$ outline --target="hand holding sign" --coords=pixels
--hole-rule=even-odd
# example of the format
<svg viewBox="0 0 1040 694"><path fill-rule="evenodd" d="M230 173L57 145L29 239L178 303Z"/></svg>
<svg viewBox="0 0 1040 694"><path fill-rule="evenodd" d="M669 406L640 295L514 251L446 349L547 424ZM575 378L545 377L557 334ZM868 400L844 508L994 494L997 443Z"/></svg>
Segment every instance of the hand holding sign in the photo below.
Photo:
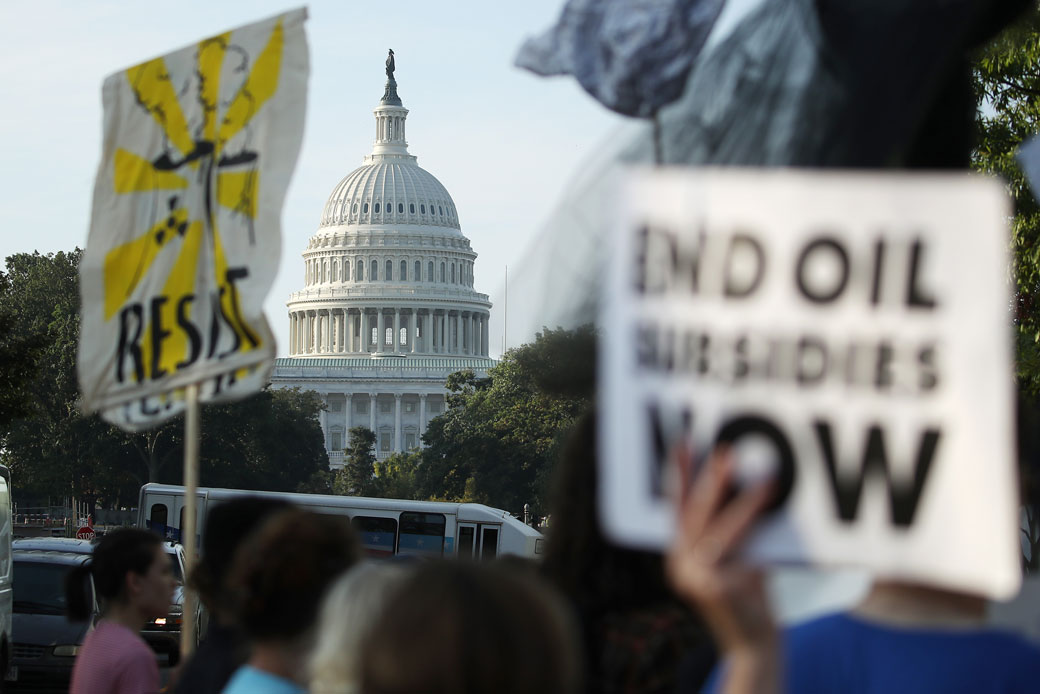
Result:
<svg viewBox="0 0 1040 694"><path fill-rule="evenodd" d="M687 449L681 447L675 450L672 460L680 472L680 480L676 537L667 554L666 568L669 580L678 595L694 604L712 631L719 647L731 660L728 684L735 685L737 691L773 692L778 684L778 630L770 608L762 571L731 559L774 494L774 485L764 482L728 501L733 485L733 458L726 449L717 449L702 467L691 485L692 457Z"/></svg>

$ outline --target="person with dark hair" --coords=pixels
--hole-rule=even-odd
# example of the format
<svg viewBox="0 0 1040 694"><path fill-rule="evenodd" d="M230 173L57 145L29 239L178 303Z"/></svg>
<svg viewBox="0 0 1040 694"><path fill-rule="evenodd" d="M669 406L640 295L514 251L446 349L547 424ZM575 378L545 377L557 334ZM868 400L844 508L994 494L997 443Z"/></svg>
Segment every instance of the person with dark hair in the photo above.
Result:
<svg viewBox="0 0 1040 694"><path fill-rule="evenodd" d="M386 608L361 647L361 693L368 694L575 694L580 691L581 673L579 647L569 615L550 587L528 572L507 570L504 566L452 561L438 561L419 566L388 599Z"/></svg>
<svg viewBox="0 0 1040 694"><path fill-rule="evenodd" d="M307 678L307 665L320 607L327 591L345 571L358 562L361 546L345 518L317 514L293 508L276 514L268 520L238 548L228 576L227 591L237 621L249 642L251 653L248 662L237 670L223 691L227 694L291 694L303 691Z"/></svg>
<svg viewBox="0 0 1040 694"><path fill-rule="evenodd" d="M715 661L715 650L707 629L694 612L673 592L666 579L663 554L620 547L609 541L600 530L597 492L595 414L589 411L579 419L564 447L553 490L547 552L543 566L544 575L571 601L580 622L586 663L586 691L601 693L673 693L681 680L697 686L707 678Z"/></svg>
<svg viewBox="0 0 1040 694"><path fill-rule="evenodd" d="M73 569L65 578L69 619L84 621L90 614L89 574L93 576L95 590L102 602L103 618L85 640L77 656L73 670L70 690L71 694L156 694L160 686L157 657L138 633L148 621L167 614L176 583L171 562L158 536L148 531L126 528L107 533L96 546L90 563Z"/></svg>
<svg viewBox="0 0 1040 694"><path fill-rule="evenodd" d="M205 637L192 657L184 666L176 684L176 691L183 694L219 694L237 669L247 661L248 647L237 626L235 616L230 607L234 596L228 591L226 580L235 553L239 546L270 517L291 507L287 501L257 497L246 497L232 500L214 507L207 516L206 533L202 540L202 557L190 576L189 583L198 593L210 616L210 621Z"/></svg>

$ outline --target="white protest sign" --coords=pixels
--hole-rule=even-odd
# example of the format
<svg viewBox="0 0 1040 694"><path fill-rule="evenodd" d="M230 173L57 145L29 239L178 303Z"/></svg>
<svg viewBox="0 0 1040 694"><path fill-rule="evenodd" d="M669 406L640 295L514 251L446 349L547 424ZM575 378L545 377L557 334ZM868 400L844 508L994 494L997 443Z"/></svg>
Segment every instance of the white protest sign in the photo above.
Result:
<svg viewBox="0 0 1040 694"><path fill-rule="evenodd" d="M669 499L668 450L687 439L700 460L719 441L731 442L740 480L774 474L778 482L777 500L747 543L748 558L757 562L864 566L877 573L999 597L1011 596L1019 585L1008 269L1005 195L997 182L973 176L695 170L634 171L623 184L600 316L600 399L601 515L607 533L623 544L664 548L672 536L675 518Z"/></svg>

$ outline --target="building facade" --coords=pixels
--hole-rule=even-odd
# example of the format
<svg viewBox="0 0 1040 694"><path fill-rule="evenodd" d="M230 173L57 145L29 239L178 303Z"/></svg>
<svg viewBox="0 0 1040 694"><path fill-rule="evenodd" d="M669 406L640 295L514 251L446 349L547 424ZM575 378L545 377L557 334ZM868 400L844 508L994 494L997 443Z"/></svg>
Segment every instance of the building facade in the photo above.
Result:
<svg viewBox="0 0 1040 694"><path fill-rule="evenodd" d="M489 358L489 323L491 302L474 288L475 253L461 229L454 202L440 181L419 166L406 145L406 110L398 94L390 62L385 92L375 109L376 137L372 153L334 188L325 205L319 225L304 251L304 288L292 294L287 302L290 324L289 358L276 359L272 380L273 387L299 387L320 392L328 406L321 420L332 468L342 467L349 428L365 425L376 433L376 453L379 458L420 446L428 420L445 411L445 379L453 372L469 368L482 377L495 362Z"/></svg>

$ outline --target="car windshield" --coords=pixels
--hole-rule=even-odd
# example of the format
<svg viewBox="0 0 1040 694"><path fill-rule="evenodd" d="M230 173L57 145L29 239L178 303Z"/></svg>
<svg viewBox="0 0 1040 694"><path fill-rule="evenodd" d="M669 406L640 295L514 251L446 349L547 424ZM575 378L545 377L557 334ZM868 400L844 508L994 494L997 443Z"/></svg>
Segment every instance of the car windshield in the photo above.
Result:
<svg viewBox="0 0 1040 694"><path fill-rule="evenodd" d="M179 584L183 585L184 581L181 568L181 564L176 553L167 553L171 560L173 573L173 574Z"/></svg>
<svg viewBox="0 0 1040 694"><path fill-rule="evenodd" d="M15 613L64 614L66 606L64 579L66 574L71 567L67 565L46 563L15 562L13 582L14 586L13 609Z"/></svg>

